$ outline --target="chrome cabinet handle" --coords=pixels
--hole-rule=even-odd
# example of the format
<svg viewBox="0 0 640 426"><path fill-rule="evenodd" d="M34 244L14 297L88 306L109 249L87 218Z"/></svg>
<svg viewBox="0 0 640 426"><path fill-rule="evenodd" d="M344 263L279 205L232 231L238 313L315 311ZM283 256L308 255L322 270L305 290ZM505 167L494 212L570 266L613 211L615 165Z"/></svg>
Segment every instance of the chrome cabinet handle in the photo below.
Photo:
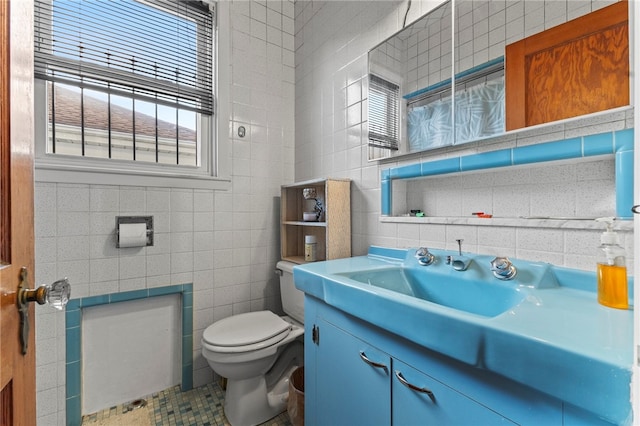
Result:
<svg viewBox="0 0 640 426"><path fill-rule="evenodd" d="M631 209L631 211L635 214L640 214L640 205L634 205Z"/></svg>
<svg viewBox="0 0 640 426"><path fill-rule="evenodd" d="M375 362L369 359L366 355L364 351L360 351L359 354L360 354L360 358L366 363L370 365L375 368L379 368L384 370L386 374L387 372L388 374L388 369L386 365L382 363Z"/></svg>
<svg viewBox="0 0 640 426"><path fill-rule="evenodd" d="M434 404L436 401L434 393L430 390L424 387L419 387L410 383L405 379L400 371L397 370L394 372L397 379L405 386L414 391L427 394Z"/></svg>

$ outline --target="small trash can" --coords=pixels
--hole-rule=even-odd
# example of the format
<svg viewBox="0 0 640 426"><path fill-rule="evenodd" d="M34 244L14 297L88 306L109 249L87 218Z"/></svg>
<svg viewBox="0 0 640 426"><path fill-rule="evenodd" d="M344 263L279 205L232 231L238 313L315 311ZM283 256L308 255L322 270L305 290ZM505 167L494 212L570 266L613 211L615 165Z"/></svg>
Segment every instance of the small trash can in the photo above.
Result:
<svg viewBox="0 0 640 426"><path fill-rule="evenodd" d="M289 393L287 409L291 422L293 426L304 426L304 365L294 370L290 377L289 384Z"/></svg>

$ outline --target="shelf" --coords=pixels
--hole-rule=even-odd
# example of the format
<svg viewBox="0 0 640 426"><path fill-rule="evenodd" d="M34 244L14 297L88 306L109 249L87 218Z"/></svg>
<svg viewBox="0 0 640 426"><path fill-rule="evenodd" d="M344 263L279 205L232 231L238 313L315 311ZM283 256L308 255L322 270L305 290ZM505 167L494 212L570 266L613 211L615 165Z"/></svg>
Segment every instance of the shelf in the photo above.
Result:
<svg viewBox="0 0 640 426"><path fill-rule="evenodd" d="M298 264L302 264L311 263L305 261L304 256L286 256L288 257L283 257L282 260L287 261ZM325 260L323 259L319 259L318 261Z"/></svg>
<svg viewBox="0 0 640 426"><path fill-rule="evenodd" d="M571 218L565 217L561 218L545 217L499 217L487 218L465 217L423 217L401 216L381 216L379 221L387 223L437 224L452 225L485 226L517 227L528 228L569 229L591 230L603 231L604 227L602 223L597 223L594 219L588 218ZM623 219L614 221L614 229L620 231L633 231L633 219Z"/></svg>
<svg viewBox="0 0 640 426"><path fill-rule="evenodd" d="M281 207L280 211L281 239L281 258L300 264L304 263L305 239L308 235L315 237L317 242L317 261L347 257L351 255L350 180L346 179L317 179L281 186ZM314 211L317 201L322 208L321 221L302 221L304 212ZM306 187L315 190L315 198L305 199L303 191Z"/></svg>
<svg viewBox="0 0 640 426"><path fill-rule="evenodd" d="M286 221L282 223L285 225L306 226L317 227L325 227L327 226L326 222L321 222L301 221Z"/></svg>

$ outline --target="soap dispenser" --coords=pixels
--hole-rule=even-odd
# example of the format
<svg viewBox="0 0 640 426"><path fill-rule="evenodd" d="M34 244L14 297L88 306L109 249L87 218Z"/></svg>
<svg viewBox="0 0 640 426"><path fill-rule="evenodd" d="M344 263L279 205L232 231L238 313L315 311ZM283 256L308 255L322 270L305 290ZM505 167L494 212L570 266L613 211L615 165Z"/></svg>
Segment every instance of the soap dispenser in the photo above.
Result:
<svg viewBox="0 0 640 426"><path fill-rule="evenodd" d="M603 217L595 220L606 224L606 230L601 237L601 243L598 248L597 263L597 279L598 301L601 304L608 307L622 309L628 309L628 291L625 252L624 248L619 245L618 236L612 229L615 218L611 217Z"/></svg>

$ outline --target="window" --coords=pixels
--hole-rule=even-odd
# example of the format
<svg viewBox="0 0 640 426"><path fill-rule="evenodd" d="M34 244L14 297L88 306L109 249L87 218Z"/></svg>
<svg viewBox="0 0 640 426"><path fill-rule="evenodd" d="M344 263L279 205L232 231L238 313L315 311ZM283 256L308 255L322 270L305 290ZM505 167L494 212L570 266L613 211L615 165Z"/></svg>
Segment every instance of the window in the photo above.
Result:
<svg viewBox="0 0 640 426"><path fill-rule="evenodd" d="M378 151L381 149L386 152L388 157L392 150L398 150L399 129L399 86L373 74L369 74L369 148ZM381 158L380 151L374 158Z"/></svg>
<svg viewBox="0 0 640 426"><path fill-rule="evenodd" d="M37 0L35 8L35 44L36 114L40 105L46 105L46 112L39 115L46 124L43 131L47 146L37 152L37 159L46 164L62 164L78 168L95 167L107 171L111 168L130 169L136 172L216 175L213 171L214 99L214 36L213 13L202 2L178 0L130 0L108 1L74 0Z"/></svg>

